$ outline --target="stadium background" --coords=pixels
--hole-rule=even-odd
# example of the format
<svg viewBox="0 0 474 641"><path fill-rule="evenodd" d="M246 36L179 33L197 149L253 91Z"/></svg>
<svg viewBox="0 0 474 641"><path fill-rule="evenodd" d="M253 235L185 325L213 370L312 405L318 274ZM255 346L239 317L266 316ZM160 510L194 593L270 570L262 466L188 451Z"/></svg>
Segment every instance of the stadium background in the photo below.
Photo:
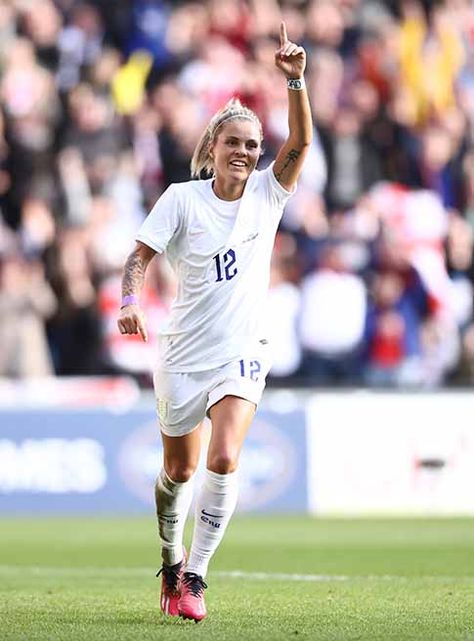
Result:
<svg viewBox="0 0 474 641"><path fill-rule="evenodd" d="M156 356L156 331L172 301L175 283L165 259L157 259L148 273L143 296L151 337L150 343L117 334L121 270L137 228L156 199L171 182L188 180L190 155L209 116L236 94L262 118L265 140L262 166L269 162L286 136L286 86L273 64L280 17L285 18L290 38L305 45L308 55L307 80L315 124L315 138L297 192L285 210L276 241L268 310L275 354L269 389L244 452L242 510L330 513L473 513L471 462L474 454L471 391L474 374L474 144L474 9L468 0L385 2L376 0L160 2L156 0L76 2L72 0L11 0L0 4L0 484L2 511L15 513L151 511L149 488L160 464L150 375Z"/></svg>

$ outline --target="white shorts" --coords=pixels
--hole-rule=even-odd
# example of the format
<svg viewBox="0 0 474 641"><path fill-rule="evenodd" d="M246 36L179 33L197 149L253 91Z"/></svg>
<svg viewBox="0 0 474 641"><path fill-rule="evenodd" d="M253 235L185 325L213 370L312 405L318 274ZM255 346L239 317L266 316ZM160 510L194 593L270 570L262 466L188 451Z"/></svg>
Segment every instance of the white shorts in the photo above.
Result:
<svg viewBox="0 0 474 641"><path fill-rule="evenodd" d="M265 381L271 364L267 354L268 345L260 345L255 356L232 361L218 368L199 372L175 373L161 369L154 373L154 383L160 429L165 435L175 437L184 435L193 431L205 417L210 407L227 395L231 395L243 398L258 406L265 386Z"/></svg>

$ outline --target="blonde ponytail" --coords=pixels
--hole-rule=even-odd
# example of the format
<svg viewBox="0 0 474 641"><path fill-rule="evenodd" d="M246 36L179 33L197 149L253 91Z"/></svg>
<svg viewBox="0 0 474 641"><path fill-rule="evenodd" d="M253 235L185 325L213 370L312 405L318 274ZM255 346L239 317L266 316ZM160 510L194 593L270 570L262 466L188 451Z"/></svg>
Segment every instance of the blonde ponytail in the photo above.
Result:
<svg viewBox="0 0 474 641"><path fill-rule="evenodd" d="M210 155L210 149L213 139L211 129L209 124L202 134L195 148L191 161L191 177L199 177L202 171L204 171L208 174L212 174L213 165L212 164L212 159Z"/></svg>
<svg viewBox="0 0 474 641"><path fill-rule="evenodd" d="M238 98L232 98L224 107L212 117L195 148L191 162L191 173L192 177L199 177L202 171L212 176L214 167L212 158L210 154L211 147L221 126L225 123L232 119L241 119L250 120L258 126L261 140L263 139L263 132L261 123L257 115L251 110L243 105Z"/></svg>

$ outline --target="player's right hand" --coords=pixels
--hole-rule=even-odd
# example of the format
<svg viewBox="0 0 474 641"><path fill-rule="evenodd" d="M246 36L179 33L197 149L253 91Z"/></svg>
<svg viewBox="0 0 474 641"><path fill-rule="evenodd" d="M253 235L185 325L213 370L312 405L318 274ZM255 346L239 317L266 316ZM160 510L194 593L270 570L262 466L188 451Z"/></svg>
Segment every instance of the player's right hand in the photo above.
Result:
<svg viewBox="0 0 474 641"><path fill-rule="evenodd" d="M146 327L144 314L138 305L132 304L133 305L128 305L121 308L119 317L117 322L119 330L121 334L140 334L144 342L147 342L148 338Z"/></svg>
<svg viewBox="0 0 474 641"><path fill-rule="evenodd" d="M294 79L301 78L304 73L306 65L306 53L304 48L288 40L285 21L282 21L280 25L280 47L275 53L275 64L285 75L289 79Z"/></svg>

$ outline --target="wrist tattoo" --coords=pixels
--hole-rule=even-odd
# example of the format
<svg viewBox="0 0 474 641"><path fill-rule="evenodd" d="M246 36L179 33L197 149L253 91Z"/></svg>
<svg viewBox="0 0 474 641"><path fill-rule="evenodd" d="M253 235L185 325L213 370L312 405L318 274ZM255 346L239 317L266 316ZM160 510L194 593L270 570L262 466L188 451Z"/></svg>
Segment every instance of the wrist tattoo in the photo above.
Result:
<svg viewBox="0 0 474 641"><path fill-rule="evenodd" d="M297 150L293 149L291 149L287 155L285 159L284 163L280 170L276 175L277 180L279 180L284 172L290 164L296 162L299 157L301 152Z"/></svg>

